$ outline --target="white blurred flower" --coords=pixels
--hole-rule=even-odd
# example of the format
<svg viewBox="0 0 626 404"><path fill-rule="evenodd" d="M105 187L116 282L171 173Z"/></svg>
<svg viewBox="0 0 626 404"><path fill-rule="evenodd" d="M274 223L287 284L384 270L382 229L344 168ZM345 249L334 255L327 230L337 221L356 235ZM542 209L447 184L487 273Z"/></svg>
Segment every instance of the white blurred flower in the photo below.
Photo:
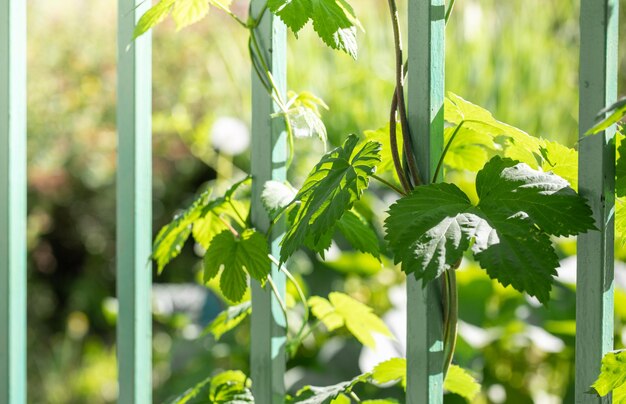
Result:
<svg viewBox="0 0 626 404"><path fill-rule="evenodd" d="M216 120L211 130L211 142L213 147L221 153L232 156L240 154L247 150L250 144L250 133L245 123L237 118L229 117L221 117Z"/></svg>

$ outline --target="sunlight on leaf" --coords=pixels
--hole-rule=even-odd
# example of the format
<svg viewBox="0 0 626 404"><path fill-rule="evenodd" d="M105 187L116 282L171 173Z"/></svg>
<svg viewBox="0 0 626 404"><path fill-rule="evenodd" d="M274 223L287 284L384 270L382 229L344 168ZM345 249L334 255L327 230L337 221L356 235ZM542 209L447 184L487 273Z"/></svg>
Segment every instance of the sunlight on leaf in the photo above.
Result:
<svg viewBox="0 0 626 404"><path fill-rule="evenodd" d="M247 317L251 314L252 310L251 301L246 301L238 305L229 307L223 311L208 325L204 331L204 333L211 333L214 337L216 341L220 339L222 335L230 331L236 327Z"/></svg>
<svg viewBox="0 0 626 404"><path fill-rule="evenodd" d="M602 359L601 372L598 378L591 387L592 391L596 392L599 396L605 396L613 391L613 402L620 403L626 400L626 350L608 352Z"/></svg>

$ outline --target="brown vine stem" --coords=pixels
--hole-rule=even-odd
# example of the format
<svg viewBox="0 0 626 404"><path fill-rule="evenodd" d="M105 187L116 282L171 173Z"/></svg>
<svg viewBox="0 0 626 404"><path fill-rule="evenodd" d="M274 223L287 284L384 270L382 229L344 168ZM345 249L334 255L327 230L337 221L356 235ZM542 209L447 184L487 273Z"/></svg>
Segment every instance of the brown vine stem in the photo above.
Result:
<svg viewBox="0 0 626 404"><path fill-rule="evenodd" d="M409 125L406 110L406 104L404 96L404 73L403 54L397 5L395 0L388 0L392 23L395 48L396 78L396 90L393 97L397 99L397 110L399 119L401 124L404 150L406 160L413 186L421 185L417 163L413 151ZM395 114L392 107L391 120L395 121ZM390 127L394 126L390 120ZM392 136L393 131L390 131L390 136Z"/></svg>

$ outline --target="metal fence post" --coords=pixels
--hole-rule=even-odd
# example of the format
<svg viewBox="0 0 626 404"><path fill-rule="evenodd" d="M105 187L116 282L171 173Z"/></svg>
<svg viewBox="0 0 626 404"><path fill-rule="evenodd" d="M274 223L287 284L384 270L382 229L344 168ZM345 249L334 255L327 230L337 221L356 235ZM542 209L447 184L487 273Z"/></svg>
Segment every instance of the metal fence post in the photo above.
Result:
<svg viewBox="0 0 626 404"><path fill-rule="evenodd" d="M284 315L278 302L266 286L264 290L253 280L252 285L252 309L251 373L255 398L258 404L284 403L284 388L286 325ZM284 121L279 118L271 118L271 114L280 111L253 70L252 75L252 142L251 169L253 177L252 196L252 223L261 231L267 231L269 227L269 219L261 201L261 195L264 183L269 180L284 180L286 176L286 137ZM283 23L276 17L267 11L256 30L261 50L264 54L274 80L282 93L286 94L286 31ZM274 226L271 236L271 252L274 256L279 257L279 241L284 230L281 226ZM283 299L285 294L285 276L273 264L271 275ZM265 8L266 0L251 0L251 14L256 17Z"/></svg>
<svg viewBox="0 0 626 404"><path fill-rule="evenodd" d="M151 385L151 324L151 268L150 264L152 229L151 154L151 36L148 32L133 42L133 31L140 16L151 6L150 1L134 0L118 0L118 82L117 105L118 149L117 193L117 289L119 304L117 331L119 403L152 403Z"/></svg>
<svg viewBox="0 0 626 404"><path fill-rule="evenodd" d="M445 47L444 35L445 21L445 7L444 0L409 0L408 57L409 61L408 98L408 116L414 151L418 161L418 166L423 183L429 183L442 152L443 134L443 118ZM443 403L443 329L441 291L438 282L433 282L425 288L412 276L407 277L408 310L407 327L407 404Z"/></svg>
<svg viewBox="0 0 626 404"><path fill-rule="evenodd" d="M13 404L26 403L26 217L27 212L26 183L26 2L22 0L0 0L0 403Z"/></svg>
<svg viewBox="0 0 626 404"><path fill-rule="evenodd" d="M579 145L579 191L588 201L592 207L596 225L600 231L591 231L578 237L577 271L576 358L576 403L590 403L611 402L609 397L602 399L586 393L599 374L602 355L613 349L613 332L614 222L615 148L613 140L615 131L614 127L594 137L583 139L584 134L594 123L597 112L616 100L617 88L618 0L581 0L580 23L581 40L580 51L580 79L579 130L581 138Z"/></svg>

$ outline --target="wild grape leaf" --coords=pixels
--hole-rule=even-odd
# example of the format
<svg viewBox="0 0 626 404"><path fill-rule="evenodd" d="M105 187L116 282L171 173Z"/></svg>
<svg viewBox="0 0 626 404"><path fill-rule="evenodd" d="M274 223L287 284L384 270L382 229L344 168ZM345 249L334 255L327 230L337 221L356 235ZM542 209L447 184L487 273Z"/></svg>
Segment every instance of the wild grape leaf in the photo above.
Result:
<svg viewBox="0 0 626 404"><path fill-rule="evenodd" d="M281 243L281 261L285 262L289 256L304 244L307 235L313 235L315 244L323 236L329 232L344 213L352 207L353 203L359 199L369 183L369 177L374 173L376 165L380 160L380 144L375 142L368 142L357 148L358 140L357 135L350 135L346 140L343 145L327 153L313 169L295 198L296 204L293 209L293 220Z"/></svg>
<svg viewBox="0 0 626 404"><path fill-rule="evenodd" d="M496 212L507 217L523 212L543 231L551 235L560 236L575 235L595 228L590 209L583 199L574 190L569 187L569 183L555 174L534 170L527 165L518 163L510 159L495 157L478 173L476 180L476 187L480 202L479 207L486 212Z"/></svg>
<svg viewBox="0 0 626 404"><path fill-rule="evenodd" d="M336 226L339 231L354 248L364 253L370 254L376 258L380 258L380 251L378 238L375 232L363 216L354 210L346 211L336 225Z"/></svg>
<svg viewBox="0 0 626 404"><path fill-rule="evenodd" d="M345 294L337 292L333 292L329 294L329 300L319 297L315 297L309 300L312 305L312 312L316 317L322 321L329 330L334 330L344 325L352 335L364 345L375 349L376 343L373 334L377 333L388 337L393 338L391 333L383 321L373 313L371 308Z"/></svg>
<svg viewBox="0 0 626 404"><path fill-rule="evenodd" d="M204 257L204 281L207 282L217 276L221 268L220 288L223 294L232 301L236 302L241 301L247 288L247 275L264 284L270 271L271 262L268 256L268 244L266 239L262 234L248 228L238 237L228 230L221 233L214 237Z"/></svg>
<svg viewBox="0 0 626 404"><path fill-rule="evenodd" d="M473 240L472 250L476 258L491 277L496 279L504 285L511 285L518 290L537 297L542 302L547 301L558 260L550 241L550 235L571 235L586 231L594 228L591 211L582 198L569 188L567 182L555 175L531 169L528 165L494 156L477 175L476 186L479 202L477 206L472 206L467 196L453 184L435 184L419 187L392 205L386 223L386 238L397 262L402 262L402 269L408 273L414 273L417 279L432 280L457 263Z"/></svg>
<svg viewBox="0 0 626 404"><path fill-rule="evenodd" d="M233 306L228 307L228 308L220 313L205 329L203 334L212 333L216 341L222 337L221 336L238 326L243 320L251 314L252 310L251 301L244 301L243 303Z"/></svg>
<svg viewBox="0 0 626 404"><path fill-rule="evenodd" d="M601 372L598 378L592 386L592 391L595 391L598 395L603 397L612 392L613 402L620 403L626 400L626 350L620 350L607 353L602 359Z"/></svg>
<svg viewBox="0 0 626 404"><path fill-rule="evenodd" d="M358 51L356 36L356 30L362 26L356 17L352 8L345 0L268 0L268 6L271 11L282 19L285 24L297 35L300 30L308 21L312 20L314 30L323 41L331 48L344 51L356 59Z"/></svg>

